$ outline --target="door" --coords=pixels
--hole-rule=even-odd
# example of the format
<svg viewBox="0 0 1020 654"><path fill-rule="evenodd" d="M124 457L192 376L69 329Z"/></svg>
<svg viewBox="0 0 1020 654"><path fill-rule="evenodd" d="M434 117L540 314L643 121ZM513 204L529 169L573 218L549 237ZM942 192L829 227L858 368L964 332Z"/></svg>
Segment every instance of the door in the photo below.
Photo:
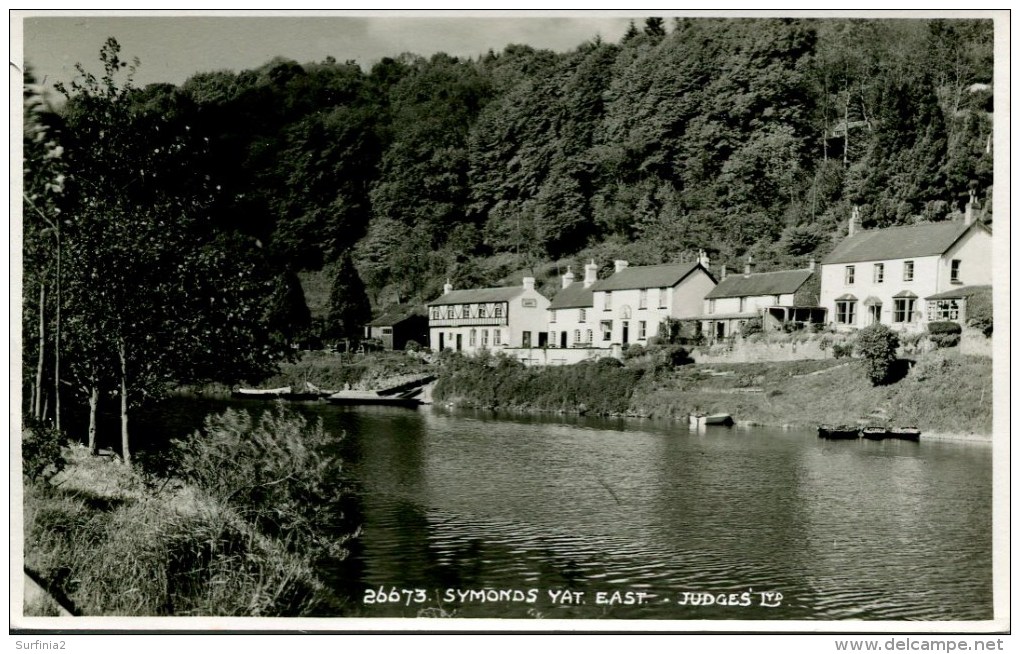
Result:
<svg viewBox="0 0 1020 654"><path fill-rule="evenodd" d="M522 334L522 348L531 348L531 331L523 331Z"/></svg>
<svg viewBox="0 0 1020 654"><path fill-rule="evenodd" d="M543 331L538 333L538 347L541 348L546 347L548 343L548 333Z"/></svg>
<svg viewBox="0 0 1020 654"><path fill-rule="evenodd" d="M567 348L568 344L567 345L568 334L565 330L560 333L560 348Z"/></svg>
<svg viewBox="0 0 1020 654"><path fill-rule="evenodd" d="M629 342L629 321L622 321L622 343L625 344Z"/></svg>
<svg viewBox="0 0 1020 654"><path fill-rule="evenodd" d="M460 352L462 348L462 334L458 333L455 337L456 341L456 352Z"/></svg>
<svg viewBox="0 0 1020 654"><path fill-rule="evenodd" d="M881 305L870 305L869 308L869 312L870 324L880 324Z"/></svg>
<svg viewBox="0 0 1020 654"><path fill-rule="evenodd" d="M716 339L723 339L725 336L725 322L721 321L717 321L715 324L716 330Z"/></svg>
<svg viewBox="0 0 1020 654"><path fill-rule="evenodd" d="M439 335L439 339L438 344L439 342L438 350L440 351L444 350L445 345L444 344L444 332L440 332Z"/></svg>

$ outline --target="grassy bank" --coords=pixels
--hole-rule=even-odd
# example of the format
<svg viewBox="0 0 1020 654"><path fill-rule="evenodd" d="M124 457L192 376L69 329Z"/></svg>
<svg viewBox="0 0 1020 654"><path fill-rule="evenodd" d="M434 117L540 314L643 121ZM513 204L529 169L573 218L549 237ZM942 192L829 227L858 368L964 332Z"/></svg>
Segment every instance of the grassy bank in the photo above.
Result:
<svg viewBox="0 0 1020 654"><path fill-rule="evenodd" d="M160 476L126 468L113 457L92 457L80 445L64 448L65 467L51 478L26 478L24 513L25 563L54 595L65 599L78 614L89 615L145 615L266 616L343 615L344 605L317 574L320 560L343 558L342 546L352 530L329 519L344 489L328 480L337 472L338 462L320 449L329 439L320 429L281 409L254 420L241 411L210 418L198 436L180 445L172 461L173 476Z"/></svg>
<svg viewBox="0 0 1020 654"><path fill-rule="evenodd" d="M937 351L919 355L911 368L903 361L899 380L888 385L875 387L867 380L861 361L853 359L725 364L696 364L677 367L651 366L639 359L619 368L609 364L581 364L561 367L527 368L508 362L463 361L444 369L433 395L437 400L470 407L571 412L677 419L694 412L727 412L739 420L768 425L816 426L820 423L855 423L864 420L874 424L911 425L929 432L963 434L992 434L991 359Z"/></svg>
<svg viewBox="0 0 1020 654"><path fill-rule="evenodd" d="M288 386L298 389L308 382L322 389L371 389L388 384L391 380L404 376L420 374L430 371L430 366L419 358L400 352L376 352L363 355L350 355L319 351L303 352L296 362L280 364L280 373L262 382L259 387L268 388Z"/></svg>

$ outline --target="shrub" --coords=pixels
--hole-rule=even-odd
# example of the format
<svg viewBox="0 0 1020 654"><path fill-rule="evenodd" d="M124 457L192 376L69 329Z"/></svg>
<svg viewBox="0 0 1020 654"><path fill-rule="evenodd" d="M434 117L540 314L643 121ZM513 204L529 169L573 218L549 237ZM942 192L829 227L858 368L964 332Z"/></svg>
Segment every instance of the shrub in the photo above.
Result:
<svg viewBox="0 0 1020 654"><path fill-rule="evenodd" d="M990 337L993 332L993 305L991 291L973 293L967 300L966 310L967 312L967 325L981 331L986 337Z"/></svg>
<svg viewBox="0 0 1020 654"><path fill-rule="evenodd" d="M928 333L933 335L942 334L962 334L962 328L960 324L952 321L937 321L928 324Z"/></svg>
<svg viewBox="0 0 1020 654"><path fill-rule="evenodd" d="M819 350L826 351L832 344L832 340L827 336L823 336L819 341Z"/></svg>
<svg viewBox="0 0 1020 654"><path fill-rule="evenodd" d="M837 343L832 345L832 351L834 358L838 359L843 358L848 358L853 356L853 343Z"/></svg>
<svg viewBox="0 0 1020 654"><path fill-rule="evenodd" d="M747 337L764 332L761 319L756 318L747 321L741 329L741 336Z"/></svg>
<svg viewBox="0 0 1020 654"><path fill-rule="evenodd" d="M859 354L865 361L867 375L874 386L885 383L889 380L896 357L896 351L899 346L899 340L897 334L883 324L873 324L863 329L858 332L855 345Z"/></svg>
<svg viewBox="0 0 1020 654"><path fill-rule="evenodd" d="M424 349L422 345L413 339L409 339L405 345L405 351L410 352L420 352Z"/></svg>
<svg viewBox="0 0 1020 654"><path fill-rule="evenodd" d="M23 472L26 477L32 481L49 479L61 471L66 465L63 449L66 439L62 432L54 428L33 420L27 423L22 433L22 456Z"/></svg>
<svg viewBox="0 0 1020 654"><path fill-rule="evenodd" d="M933 334L929 335L929 340L939 349L943 348L954 347L960 344L961 334L949 334L943 333L941 334Z"/></svg>
<svg viewBox="0 0 1020 654"><path fill-rule="evenodd" d="M347 553L343 546L357 531L357 526L347 523L346 507L351 497L350 489L342 474L342 462L337 453L336 440L323 430L321 423L311 426L303 416L281 406L253 418L248 412L230 410L207 418L202 429L187 440L174 442L181 478L199 488L215 500L232 509L245 521L267 536L277 538L330 558L343 558Z"/></svg>
<svg viewBox="0 0 1020 654"><path fill-rule="evenodd" d="M638 343L634 343L624 349L623 354L623 360L630 360L645 355L646 351L645 347Z"/></svg>

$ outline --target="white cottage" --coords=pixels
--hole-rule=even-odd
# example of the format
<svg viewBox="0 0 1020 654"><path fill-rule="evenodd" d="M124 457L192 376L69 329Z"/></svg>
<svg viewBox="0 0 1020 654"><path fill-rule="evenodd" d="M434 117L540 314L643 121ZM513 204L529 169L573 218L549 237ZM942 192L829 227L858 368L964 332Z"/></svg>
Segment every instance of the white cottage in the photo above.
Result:
<svg viewBox="0 0 1020 654"><path fill-rule="evenodd" d="M947 301L945 311L926 311L923 303L927 297L937 310L940 301L954 299L965 286L990 285L992 280L992 246L990 229L982 223L973 221L969 205L965 220L920 224L863 231L859 230L859 216L856 211L851 219L848 235L821 263L821 305L828 310L831 322L839 329L859 328L875 323L883 323L900 330L922 331L929 320L960 316L952 311Z"/></svg>
<svg viewBox="0 0 1020 654"><path fill-rule="evenodd" d="M571 269L562 277L562 287L549 305L548 314L549 346L555 348L584 348L597 347L595 335L598 325L594 315L594 294L592 287L597 280L597 266L593 261L585 266L585 276L582 282L575 282Z"/></svg>
<svg viewBox="0 0 1020 654"><path fill-rule="evenodd" d="M717 283L707 269L708 259L702 255L698 261L690 263L630 267L627 261L615 260L615 271L613 275L592 285L596 347L609 347L615 344L625 345L631 343L647 344L648 339L658 334L659 325L668 319L688 319L699 315L705 297Z"/></svg>
<svg viewBox="0 0 1020 654"><path fill-rule="evenodd" d="M534 277L524 277L521 286L513 287L455 290L448 282L444 287L444 295L428 303L430 347L433 351L451 350L473 354L483 349L540 347L546 345L546 312L550 301L536 291Z"/></svg>

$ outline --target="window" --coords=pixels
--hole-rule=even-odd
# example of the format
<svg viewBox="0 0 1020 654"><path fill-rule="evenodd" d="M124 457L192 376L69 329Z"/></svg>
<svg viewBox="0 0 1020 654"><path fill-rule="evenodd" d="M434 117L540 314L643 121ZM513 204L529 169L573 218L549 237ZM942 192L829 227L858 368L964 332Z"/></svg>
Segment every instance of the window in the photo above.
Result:
<svg viewBox="0 0 1020 654"><path fill-rule="evenodd" d="M441 315L439 307L432 307L431 310L431 318L434 320L439 320Z"/></svg>
<svg viewBox="0 0 1020 654"><path fill-rule="evenodd" d="M469 333L469 346L475 347L477 343L477 336L476 329L471 329Z"/></svg>
<svg viewBox="0 0 1020 654"><path fill-rule="evenodd" d="M483 329L481 332L481 347L486 348L488 345L489 337L489 333L487 329Z"/></svg>
<svg viewBox="0 0 1020 654"><path fill-rule="evenodd" d="M493 307L493 318L503 318L504 314L504 308L502 304L498 304Z"/></svg>
<svg viewBox="0 0 1020 654"><path fill-rule="evenodd" d="M485 318L487 313L486 309L486 305L482 304L478 305L478 309L477 318ZM499 317L498 312L498 307L497 309L497 313L496 317Z"/></svg>
<svg viewBox="0 0 1020 654"><path fill-rule="evenodd" d="M781 299L780 295L776 295L774 296L773 297L773 304L776 306L780 305Z"/></svg>
<svg viewBox="0 0 1020 654"><path fill-rule="evenodd" d="M746 310L747 298L745 297L740 297L739 300L739 312L745 312Z"/></svg>
<svg viewBox="0 0 1020 654"><path fill-rule="evenodd" d="M580 309L579 310L579 322L583 323L586 322L586 309L582 308Z"/></svg>
<svg viewBox="0 0 1020 654"><path fill-rule="evenodd" d="M554 331L550 331L549 334L549 341L550 347L557 347L556 332Z"/></svg>
<svg viewBox="0 0 1020 654"><path fill-rule="evenodd" d="M904 264L903 280L908 282L913 281L914 277L914 261L905 261Z"/></svg>
<svg viewBox="0 0 1020 654"><path fill-rule="evenodd" d="M894 302L893 323L906 323L913 322L915 302L915 298L894 298Z"/></svg>
<svg viewBox="0 0 1020 654"><path fill-rule="evenodd" d="M579 330L575 330L574 333L574 342L575 344L580 343L581 339L581 331Z"/></svg>
<svg viewBox="0 0 1020 654"><path fill-rule="evenodd" d="M393 331L394 330L390 327L383 327L381 331L383 335L391 335Z"/></svg>
<svg viewBox="0 0 1020 654"><path fill-rule="evenodd" d="M953 320L958 320L960 315L958 300L938 300L938 301L928 301L928 321Z"/></svg>
<svg viewBox="0 0 1020 654"><path fill-rule="evenodd" d="M501 345L501 329L493 329L493 345ZM530 341L530 332L526 332L529 338L528 340Z"/></svg>
<svg viewBox="0 0 1020 654"><path fill-rule="evenodd" d="M556 321L556 310L550 310L550 323L555 323Z"/></svg>
<svg viewBox="0 0 1020 654"><path fill-rule="evenodd" d="M602 333L602 341L610 341L612 337L612 321L602 321L600 325Z"/></svg>
<svg viewBox="0 0 1020 654"><path fill-rule="evenodd" d="M587 329L589 330L586 330L586 338L585 343L589 345L591 345L591 344L593 340L593 333L591 329Z"/></svg>
<svg viewBox="0 0 1020 654"><path fill-rule="evenodd" d="M850 285L854 284L855 272L855 266L845 266L845 284Z"/></svg>
<svg viewBox="0 0 1020 654"><path fill-rule="evenodd" d="M639 309L647 309L647 289L639 289Z"/></svg>
<svg viewBox="0 0 1020 654"><path fill-rule="evenodd" d="M455 316L455 308L453 305L449 305L448 307L447 305L447 318L452 320Z"/></svg>
<svg viewBox="0 0 1020 654"><path fill-rule="evenodd" d="M522 331L522 348L532 348L531 339L531 331Z"/></svg>
<svg viewBox="0 0 1020 654"><path fill-rule="evenodd" d="M640 340L646 339L646 321L639 321L638 338Z"/></svg>
<svg viewBox="0 0 1020 654"><path fill-rule="evenodd" d="M840 324L851 325L856 323L856 300L840 300L836 302L836 322Z"/></svg>
<svg viewBox="0 0 1020 654"><path fill-rule="evenodd" d="M951 279L950 277L952 283L961 283L960 274L960 270L961 260L957 259L953 259L951 262Z"/></svg>
<svg viewBox="0 0 1020 654"><path fill-rule="evenodd" d="M884 280L884 263L875 263L873 266L873 283L882 283Z"/></svg>
<svg viewBox="0 0 1020 654"><path fill-rule="evenodd" d="M659 291L659 308L663 309L667 308L668 296L668 288L660 288Z"/></svg>
<svg viewBox="0 0 1020 654"><path fill-rule="evenodd" d="M533 308L537 306L537 301L533 298L522 298L522 307Z"/></svg>
<svg viewBox="0 0 1020 654"><path fill-rule="evenodd" d="M612 307L612 295L611 291L606 291L604 298L604 311L610 311Z"/></svg>
<svg viewBox="0 0 1020 654"><path fill-rule="evenodd" d="M715 313L716 305L716 300L714 299L709 299L708 304L708 313L710 314Z"/></svg>

